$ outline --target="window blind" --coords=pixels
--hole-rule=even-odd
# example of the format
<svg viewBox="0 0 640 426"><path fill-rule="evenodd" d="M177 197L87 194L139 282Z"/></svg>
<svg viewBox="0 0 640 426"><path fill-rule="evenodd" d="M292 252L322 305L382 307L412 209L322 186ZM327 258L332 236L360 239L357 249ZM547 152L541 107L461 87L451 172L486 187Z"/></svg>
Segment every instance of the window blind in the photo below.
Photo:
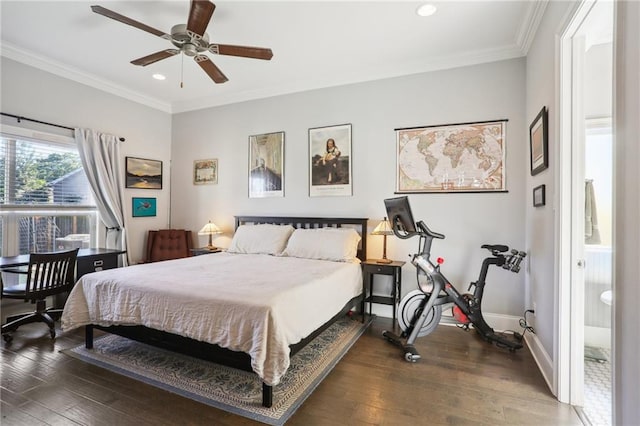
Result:
<svg viewBox="0 0 640 426"><path fill-rule="evenodd" d="M95 207L95 203L75 145L54 142L30 140L3 135L0 139L0 204L7 206L54 206Z"/></svg>

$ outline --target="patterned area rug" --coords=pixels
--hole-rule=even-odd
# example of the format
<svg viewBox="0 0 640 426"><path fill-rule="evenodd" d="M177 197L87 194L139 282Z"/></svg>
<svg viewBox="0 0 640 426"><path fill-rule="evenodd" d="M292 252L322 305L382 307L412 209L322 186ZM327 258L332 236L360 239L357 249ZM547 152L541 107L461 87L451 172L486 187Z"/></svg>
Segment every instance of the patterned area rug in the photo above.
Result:
<svg viewBox="0 0 640 426"><path fill-rule="evenodd" d="M220 409L271 425L283 425L357 340L371 323L371 318L363 324L359 319L345 317L332 325L291 358L291 364L281 383L273 388L273 406L269 408L262 407L262 382L256 374L242 371L154 347L114 335L106 335L95 339L93 350L88 350L82 345L62 352L76 358Z"/></svg>

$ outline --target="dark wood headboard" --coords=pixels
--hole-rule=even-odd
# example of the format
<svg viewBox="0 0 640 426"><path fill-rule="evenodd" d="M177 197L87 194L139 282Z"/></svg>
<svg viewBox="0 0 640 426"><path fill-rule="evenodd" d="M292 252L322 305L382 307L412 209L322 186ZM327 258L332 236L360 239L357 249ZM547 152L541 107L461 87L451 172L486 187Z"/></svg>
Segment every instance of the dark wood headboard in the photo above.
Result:
<svg viewBox="0 0 640 426"><path fill-rule="evenodd" d="M346 225L346 227L353 227L360 234L361 238L358 250L357 257L362 261L366 260L367 252L366 248L367 234L367 226L368 218L328 218L306 217L283 217L261 216L235 216L235 228L237 229L239 225L248 224L266 224L291 225L295 228L311 229L329 227L340 228Z"/></svg>

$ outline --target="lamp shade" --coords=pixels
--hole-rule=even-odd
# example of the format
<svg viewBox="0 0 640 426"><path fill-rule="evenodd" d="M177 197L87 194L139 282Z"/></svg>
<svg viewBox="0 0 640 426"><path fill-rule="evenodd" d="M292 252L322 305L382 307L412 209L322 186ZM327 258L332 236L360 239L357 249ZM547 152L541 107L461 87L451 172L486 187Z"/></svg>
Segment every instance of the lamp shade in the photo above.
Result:
<svg viewBox="0 0 640 426"><path fill-rule="evenodd" d="M222 232L215 224L210 221L197 233L200 235L207 235L209 236L208 240L208 244L207 248L210 250L218 249L212 244L212 235L222 233Z"/></svg>
<svg viewBox="0 0 640 426"><path fill-rule="evenodd" d="M198 233L200 235L210 235L219 234L223 232L213 223L209 221Z"/></svg>
<svg viewBox="0 0 640 426"><path fill-rule="evenodd" d="M393 235L393 231L389 222L385 216L384 220L379 223L374 229L371 233L371 235Z"/></svg>
<svg viewBox="0 0 640 426"><path fill-rule="evenodd" d="M393 262L387 258L386 253L387 235L393 235L393 231L389 222L386 217L374 228L370 235L380 235L384 236L383 245L383 255L382 259L378 259L376 263L381 263L388 264Z"/></svg>

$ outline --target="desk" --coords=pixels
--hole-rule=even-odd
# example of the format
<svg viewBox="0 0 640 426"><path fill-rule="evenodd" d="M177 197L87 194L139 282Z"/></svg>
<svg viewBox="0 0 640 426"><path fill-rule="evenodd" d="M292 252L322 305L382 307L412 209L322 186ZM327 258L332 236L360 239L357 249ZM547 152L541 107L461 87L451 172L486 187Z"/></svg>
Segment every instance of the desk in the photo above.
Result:
<svg viewBox="0 0 640 426"><path fill-rule="evenodd" d="M92 248L88 249L80 249L78 253L77 260L76 279L87 273L99 271L105 269L110 269L118 267L118 255L126 253L126 251L100 248ZM0 257L0 270L7 268L12 268L21 266L25 266L29 264L29 254L22 254L24 255Z"/></svg>
<svg viewBox="0 0 640 426"><path fill-rule="evenodd" d="M76 265L76 281L85 274L118 267L118 256L127 252L122 250L98 248L90 248L88 249L80 249L78 253ZM29 265L29 254L23 254L23 255L0 257L0 271L6 268L12 268ZM54 301L56 306L63 306L66 299L66 295L56 295ZM0 282L2 281L0 276Z"/></svg>
<svg viewBox="0 0 640 426"><path fill-rule="evenodd" d="M399 301L401 295L402 267L405 263L404 261L393 261L390 263L379 263L375 260L368 260L362 262L363 272L363 292L364 296L362 306L363 316L365 311L365 303L369 302L369 315L371 315L371 309L372 303L384 304L393 306L393 325L396 321L396 312ZM393 280L390 296L383 296L373 295L373 276L377 274L391 276ZM368 288L368 298L367 295L367 286Z"/></svg>

